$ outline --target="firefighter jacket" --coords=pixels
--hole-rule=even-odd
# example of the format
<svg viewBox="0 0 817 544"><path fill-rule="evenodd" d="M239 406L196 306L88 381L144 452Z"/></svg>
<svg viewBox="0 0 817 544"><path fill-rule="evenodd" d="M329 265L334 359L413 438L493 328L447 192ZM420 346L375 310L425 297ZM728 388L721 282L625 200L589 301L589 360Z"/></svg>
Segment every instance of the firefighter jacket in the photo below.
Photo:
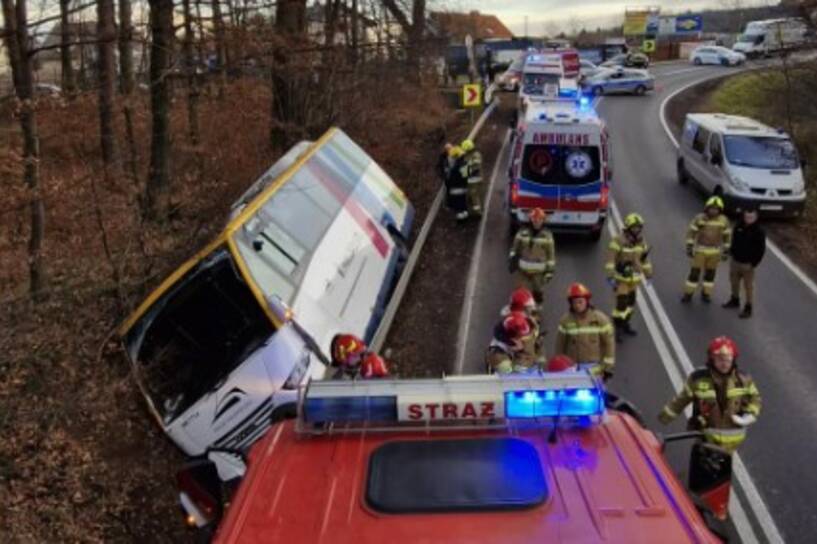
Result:
<svg viewBox="0 0 817 544"><path fill-rule="evenodd" d="M683 389L663 409L659 417L663 423L667 423L682 413L687 404L693 403L693 411L687 428L704 432L706 440L732 452L745 438L745 429L732 420L732 416L750 414L757 417L761 409L761 396L755 384L750 376L739 371L735 367L727 376L707 367L697 369L689 375Z"/></svg>
<svg viewBox="0 0 817 544"><path fill-rule="evenodd" d="M645 278L651 278L653 270L652 265L648 258L650 247L642 237L634 238L625 232L613 238L608 247L608 255L605 270L607 277L621 283L637 285Z"/></svg>
<svg viewBox="0 0 817 544"><path fill-rule="evenodd" d="M556 355L561 354L566 355L581 365L592 363L590 370L592 374L598 375L604 372L611 373L615 363L615 344L612 325L608 317L601 312L591 307L581 316L570 311L562 317L558 325L555 350Z"/></svg>
<svg viewBox="0 0 817 544"><path fill-rule="evenodd" d="M469 184L482 183L482 156L480 152L476 150L474 150L465 154L464 159L464 168L463 175Z"/></svg>
<svg viewBox="0 0 817 544"><path fill-rule="evenodd" d="M538 274L553 275L555 268L555 249L554 240L551 232L543 227L537 231L531 226L525 226L518 231L513 241L509 257L513 259L518 257L518 264L521 271L528 274Z"/></svg>
<svg viewBox="0 0 817 544"><path fill-rule="evenodd" d="M525 372L537 366L543 367L546 363L546 356L538 323L528 316L528 322L531 328L528 335L519 339L519 345L521 349L514 348L503 329L501 321L496 325L493 338L486 353L486 365L496 373Z"/></svg>
<svg viewBox="0 0 817 544"><path fill-rule="evenodd" d="M719 254L722 252L728 252L731 241L732 230L728 219L723 213L714 218L709 218L704 212L696 216L690 224L687 233L686 242L687 246L694 246L696 252L707 254Z"/></svg>

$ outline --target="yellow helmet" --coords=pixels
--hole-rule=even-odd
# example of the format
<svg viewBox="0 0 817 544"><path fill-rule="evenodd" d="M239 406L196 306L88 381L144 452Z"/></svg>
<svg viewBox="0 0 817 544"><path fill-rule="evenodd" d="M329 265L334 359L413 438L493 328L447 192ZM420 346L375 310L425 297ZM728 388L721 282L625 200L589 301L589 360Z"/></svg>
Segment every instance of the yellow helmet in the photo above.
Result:
<svg viewBox="0 0 817 544"><path fill-rule="evenodd" d="M630 228L636 226L643 226L645 223L643 218L640 214L636 213L631 213L626 216L624 220L624 224L625 228Z"/></svg>
<svg viewBox="0 0 817 544"><path fill-rule="evenodd" d="M712 196L706 201L705 208L715 207L722 211L724 208L724 204L723 199L719 196Z"/></svg>
<svg viewBox="0 0 817 544"><path fill-rule="evenodd" d="M449 151L449 157L453 158L457 158L461 157L464 153L463 149L459 146L453 146Z"/></svg>
<svg viewBox="0 0 817 544"><path fill-rule="evenodd" d="M469 152L475 149L475 145L473 141L470 139L466 139L460 144L460 148L461 148L463 152Z"/></svg>

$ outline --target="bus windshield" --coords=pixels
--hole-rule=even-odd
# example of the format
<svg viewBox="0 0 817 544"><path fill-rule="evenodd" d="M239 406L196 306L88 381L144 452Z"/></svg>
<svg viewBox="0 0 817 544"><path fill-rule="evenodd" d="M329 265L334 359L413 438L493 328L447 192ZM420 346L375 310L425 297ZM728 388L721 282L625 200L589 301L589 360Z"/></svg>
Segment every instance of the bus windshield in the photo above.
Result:
<svg viewBox="0 0 817 544"><path fill-rule="evenodd" d="M129 331L125 340L129 357L136 364L144 387L166 424L173 420L209 391L218 387L228 375L274 334L275 329L235 266L230 252L224 247L220 247L200 261L158 300L154 304Z"/></svg>
<svg viewBox="0 0 817 544"><path fill-rule="evenodd" d="M798 156L795 148L791 141L783 138L744 136L733 135L724 137L724 145L728 162L737 166L752 168L775 169L796 169L800 167Z"/></svg>

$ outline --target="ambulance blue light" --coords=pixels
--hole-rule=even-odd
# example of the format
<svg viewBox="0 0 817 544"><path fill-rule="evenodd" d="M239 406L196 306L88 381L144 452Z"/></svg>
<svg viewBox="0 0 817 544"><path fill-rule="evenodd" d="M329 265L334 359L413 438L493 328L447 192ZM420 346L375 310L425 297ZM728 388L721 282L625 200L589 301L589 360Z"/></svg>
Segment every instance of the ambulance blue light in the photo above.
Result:
<svg viewBox="0 0 817 544"><path fill-rule="evenodd" d="M395 396L360 396L356 397L326 397L306 398L303 407L303 417L306 422L313 423L368 421L390 422L397 421L397 400Z"/></svg>
<svg viewBox="0 0 817 544"><path fill-rule="evenodd" d="M581 109L584 109L590 106L590 99L586 96L581 96L579 100L579 104Z"/></svg>
<svg viewBox="0 0 817 544"><path fill-rule="evenodd" d="M505 400L506 418L532 418L565 416L569 417L601 415L604 410L604 403L603 392L598 389L580 388L582 389L534 391L517 391L505 393Z"/></svg>

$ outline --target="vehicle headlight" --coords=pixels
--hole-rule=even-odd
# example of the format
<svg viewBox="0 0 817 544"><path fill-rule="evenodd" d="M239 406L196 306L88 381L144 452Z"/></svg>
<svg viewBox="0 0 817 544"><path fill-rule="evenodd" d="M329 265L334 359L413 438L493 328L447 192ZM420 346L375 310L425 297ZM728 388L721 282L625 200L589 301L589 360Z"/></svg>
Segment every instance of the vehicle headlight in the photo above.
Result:
<svg viewBox="0 0 817 544"><path fill-rule="evenodd" d="M800 179L802 180L798 180L794 183L793 190L793 194L798 195L802 195L805 191L805 185L804 180Z"/></svg>
<svg viewBox="0 0 817 544"><path fill-rule="evenodd" d="M732 176L731 179L732 185L737 189L741 191L747 192L751 189L748 183L743 180L738 176Z"/></svg>
<svg viewBox="0 0 817 544"><path fill-rule="evenodd" d="M309 352L305 351L302 356L295 365L291 373L284 384L284 388L292 390L298 388L303 380L308 368L310 359Z"/></svg>

